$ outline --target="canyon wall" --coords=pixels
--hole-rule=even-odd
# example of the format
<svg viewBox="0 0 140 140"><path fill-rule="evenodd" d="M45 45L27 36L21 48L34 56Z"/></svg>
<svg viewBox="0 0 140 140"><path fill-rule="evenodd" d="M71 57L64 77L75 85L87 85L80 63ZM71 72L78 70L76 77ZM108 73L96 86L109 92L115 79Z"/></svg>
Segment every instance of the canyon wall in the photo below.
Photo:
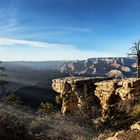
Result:
<svg viewBox="0 0 140 140"><path fill-rule="evenodd" d="M62 113L71 112L75 111L76 110L81 110L85 109L88 103L89 99L89 97L95 99L91 101L93 102L96 102L97 98L99 100L102 110L102 116L106 116L109 110L109 107L117 102L122 101L133 100L139 93L140 95L140 78L134 78L118 79L108 80L104 78L100 77L95 77L97 78L91 77L65 77L67 78L58 79L54 79L52 82L52 87L56 92L60 93L60 97L62 100L62 107L61 109Z"/></svg>

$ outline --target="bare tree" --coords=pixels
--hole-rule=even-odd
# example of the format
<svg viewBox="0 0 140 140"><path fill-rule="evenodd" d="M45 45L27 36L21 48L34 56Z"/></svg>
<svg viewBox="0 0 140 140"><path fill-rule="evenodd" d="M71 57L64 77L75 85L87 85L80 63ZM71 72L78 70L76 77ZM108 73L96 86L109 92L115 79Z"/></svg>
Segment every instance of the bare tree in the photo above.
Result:
<svg viewBox="0 0 140 140"><path fill-rule="evenodd" d="M131 52L132 53L128 53L129 56L133 56L136 57L137 61L136 59L137 69L137 78L140 78L140 39L139 41L134 43L132 47L130 48Z"/></svg>

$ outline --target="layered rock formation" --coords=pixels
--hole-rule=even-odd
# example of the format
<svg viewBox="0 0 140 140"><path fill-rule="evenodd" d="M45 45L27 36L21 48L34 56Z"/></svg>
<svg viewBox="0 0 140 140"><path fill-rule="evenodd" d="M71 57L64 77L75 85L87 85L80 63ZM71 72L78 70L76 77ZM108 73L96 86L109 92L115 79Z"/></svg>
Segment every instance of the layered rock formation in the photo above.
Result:
<svg viewBox="0 0 140 140"><path fill-rule="evenodd" d="M95 94L95 96L96 96L100 99L100 103L102 107L102 113L104 116L108 114L106 114L109 110L109 105L110 105L112 101L110 100L113 100L113 102L117 102L118 100L119 99L115 96L115 92L118 87L118 82L120 81L116 79L112 80L111 80L99 82L95 83L96 87L96 88L93 94ZM112 96L113 98L113 95L115 99L111 99Z"/></svg>
<svg viewBox="0 0 140 140"><path fill-rule="evenodd" d="M100 100L100 101L102 108L102 112L103 116L107 116L106 115L109 111L109 107L114 104L120 101L123 101L134 100L135 96L138 96L136 95L140 94L140 79L138 78L128 78L126 79L117 79L104 81L95 83L96 87L96 91L95 89L94 93Z"/></svg>
<svg viewBox="0 0 140 140"><path fill-rule="evenodd" d="M122 101L133 100L139 93L140 95L140 78L133 78L121 79L107 80L103 78L85 77L66 77L68 78L58 79L54 79L52 85L53 89L57 92L60 93L60 96L62 100L62 111L63 113L67 112L71 112L77 109L81 109L80 110L85 108L88 101L88 97L90 96L91 98L95 96L100 100L100 104L102 107L102 115L105 116L109 111L109 107L114 104L120 101Z"/></svg>
<svg viewBox="0 0 140 140"><path fill-rule="evenodd" d="M71 112L77 109L81 109L85 107L86 105L86 98L93 92L95 85L95 83L100 81L104 79L103 78L99 78L83 77L66 77L68 78L60 79L54 79L52 85L53 88L56 92L60 93L60 97L62 100L62 106L61 110L63 113L67 112Z"/></svg>
<svg viewBox="0 0 140 140"><path fill-rule="evenodd" d="M135 76L134 75L136 71L136 67L135 62L136 64L136 59L132 58L90 58L90 59L79 61L73 61L64 63L60 68L60 72L70 74L84 76L86 75L91 76L104 76L116 78L129 77Z"/></svg>

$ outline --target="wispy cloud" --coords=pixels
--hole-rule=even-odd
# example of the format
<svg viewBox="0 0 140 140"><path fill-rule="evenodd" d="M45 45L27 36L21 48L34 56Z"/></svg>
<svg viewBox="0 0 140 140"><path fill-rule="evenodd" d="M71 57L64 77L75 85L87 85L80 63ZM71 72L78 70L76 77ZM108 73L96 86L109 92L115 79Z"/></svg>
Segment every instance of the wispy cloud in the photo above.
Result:
<svg viewBox="0 0 140 140"><path fill-rule="evenodd" d="M76 48L76 46L75 45L67 44L59 44L49 43L37 41L25 40L10 39L8 38L0 38L0 46L9 46L22 45L34 47L47 48Z"/></svg>
<svg viewBox="0 0 140 140"><path fill-rule="evenodd" d="M8 5L1 5L0 8L0 35L6 35L14 29L14 30L16 29L18 24L17 11L17 5L16 7L15 3L11 3L7 6Z"/></svg>
<svg viewBox="0 0 140 140"><path fill-rule="evenodd" d="M62 27L64 26L58 26L58 28L56 24L53 25L53 24L47 26L41 23L40 26L39 25L37 29L34 23L39 22L35 20L38 18L35 18L33 24L32 21L28 16L28 15L19 16L22 12L20 9L21 4L20 6L17 2L13 2L6 5L0 5L0 36L3 37L10 38L15 37L15 38L19 37L24 36L27 38L34 38L32 37L44 38L44 36L51 37L63 37L71 35L75 35L77 33L84 33L82 34L90 33L92 30L90 28L83 26L84 27L78 26L68 26ZM28 21L28 23L27 24L23 24L21 21L23 20ZM32 24L32 26L29 25Z"/></svg>
<svg viewBox="0 0 140 140"><path fill-rule="evenodd" d="M82 27L84 28L80 27L66 27L61 29L64 29L62 30L71 31L80 32L87 33L91 32L91 30L87 28Z"/></svg>

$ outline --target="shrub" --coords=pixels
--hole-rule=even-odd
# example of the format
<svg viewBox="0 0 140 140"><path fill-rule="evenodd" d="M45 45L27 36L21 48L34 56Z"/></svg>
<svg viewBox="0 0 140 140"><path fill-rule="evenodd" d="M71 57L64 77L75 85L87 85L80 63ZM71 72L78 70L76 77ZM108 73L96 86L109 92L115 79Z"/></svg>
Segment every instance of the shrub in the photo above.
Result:
<svg viewBox="0 0 140 140"><path fill-rule="evenodd" d="M135 100L135 105L133 106L133 110L131 114L132 117L136 119L139 118L140 118L140 96L138 96Z"/></svg>
<svg viewBox="0 0 140 140"><path fill-rule="evenodd" d="M89 133L91 132L90 129L86 128L77 122L73 116L69 115L65 115L65 116L59 113L56 113L51 116L49 115L44 116L46 117L38 117L33 120L30 127L33 134L37 140L72 140L80 139L82 140L91 139L93 137L93 133ZM78 118L77 119L78 121Z"/></svg>
<svg viewBox="0 0 140 140"><path fill-rule="evenodd" d="M49 128L47 124L48 119L46 117L40 118L42 117L38 117L33 120L32 121L30 125L30 128L34 135L35 133L38 134L42 132L42 131L47 129L48 128Z"/></svg>
<svg viewBox="0 0 140 140"><path fill-rule="evenodd" d="M39 107L38 111L40 115L45 115L50 114L55 111L55 109L53 105L54 104L52 104L48 102L44 103L42 102Z"/></svg>
<svg viewBox="0 0 140 140"><path fill-rule="evenodd" d="M21 98L17 97L14 93L12 93L10 94L6 96L5 96L3 100L4 104L8 105L12 105L16 107L20 107L23 103L20 99Z"/></svg>
<svg viewBox="0 0 140 140"><path fill-rule="evenodd" d="M62 100L58 94L55 98L55 102L58 104L61 104Z"/></svg>
<svg viewBox="0 0 140 140"><path fill-rule="evenodd" d="M28 140L32 140L32 138L28 132L27 125L26 126L27 120L25 120L25 116L22 114L20 114L16 109L16 111L11 108L4 106L0 106L0 139L3 140L26 140L24 139Z"/></svg>
<svg viewBox="0 0 140 140"><path fill-rule="evenodd" d="M140 118L140 104L138 104L134 106L133 109L132 113L131 114L133 118Z"/></svg>

